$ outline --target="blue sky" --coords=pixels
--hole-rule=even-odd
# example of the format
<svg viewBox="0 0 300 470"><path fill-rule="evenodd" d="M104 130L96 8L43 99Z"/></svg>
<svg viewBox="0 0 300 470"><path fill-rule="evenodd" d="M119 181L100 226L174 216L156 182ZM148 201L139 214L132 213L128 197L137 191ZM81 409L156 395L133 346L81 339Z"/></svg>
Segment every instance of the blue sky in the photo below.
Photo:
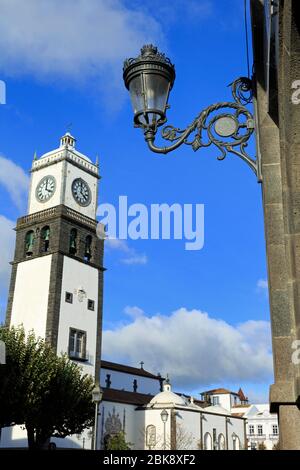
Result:
<svg viewBox="0 0 300 470"><path fill-rule="evenodd" d="M169 101L168 123L185 128L204 107L215 102L231 100L229 85L236 77L247 74L242 0L175 1L171 2L121 0L108 1L39 2L30 1L30 16L19 0L2 0L5 15L0 17L0 27L4 33L0 39L0 78L7 83L7 105L0 105L0 212L2 248L0 315L4 319L7 294L7 261L12 252L14 233L11 228L16 218L26 212L27 176L34 152L39 156L57 146L60 138L70 123L79 150L94 159L99 153L102 178L98 201L116 204L120 195L127 195L129 204L136 203L200 203L205 205L205 244L201 251L186 251L182 240L136 240L106 248L105 259L104 322L104 358L136 364L143 359L146 369L170 373L177 388L195 392L216 385L236 388L241 384L252 398L260 401L267 398L268 384L272 382L268 301L266 291L266 266L261 189L250 169L236 157L230 155L222 162L217 161L214 148L202 149L195 153L187 146L165 156L155 155L146 148L141 131L133 128L130 101L122 81L122 59L136 55L144 43L152 42L165 51L175 65L177 76ZM190 343L188 337L194 326L197 334ZM123 262L131 256L132 264ZM256 153L253 142L251 152Z"/></svg>

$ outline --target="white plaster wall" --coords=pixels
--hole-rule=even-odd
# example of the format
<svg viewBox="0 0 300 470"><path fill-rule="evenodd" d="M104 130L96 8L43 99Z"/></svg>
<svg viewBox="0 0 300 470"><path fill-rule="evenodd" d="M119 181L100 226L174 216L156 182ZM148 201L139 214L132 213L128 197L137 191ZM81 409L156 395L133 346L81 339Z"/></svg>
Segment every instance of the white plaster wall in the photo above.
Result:
<svg viewBox="0 0 300 470"><path fill-rule="evenodd" d="M85 331L87 335L86 349L90 359L86 362L75 361L77 364L83 367L83 372L94 375L95 371L95 358L96 346L97 324L98 292L98 270L90 265L79 262L65 256L63 264L63 272L61 296L59 324L58 334L57 351L58 354L68 352L70 327ZM78 288L83 288L87 294L85 299L81 303L75 292ZM65 291L73 293L73 303L69 303L65 302ZM95 304L94 311L88 310L87 303L88 299L94 300Z"/></svg>
<svg viewBox="0 0 300 470"><path fill-rule="evenodd" d="M99 446L103 441L106 431L105 424L109 414L113 415L113 410L115 410L115 415L119 417L123 431L124 415L125 417L125 438L128 443L132 444L131 447L133 449L139 449L138 444L139 438L143 431L144 421L143 416L135 411L136 407L135 405L117 403L106 401L101 404L99 419L99 430L98 434Z"/></svg>
<svg viewBox="0 0 300 470"><path fill-rule="evenodd" d="M14 426L13 426L2 428L1 435L0 444L0 448L10 448L27 447L28 445L27 433L25 429L18 425Z"/></svg>
<svg viewBox="0 0 300 470"><path fill-rule="evenodd" d="M73 165L70 162L66 162L66 180L65 195L63 200L63 204L93 219L97 218L96 217L97 201L97 183L98 181L96 177ZM89 185L91 192L91 203L87 207L83 207L78 204L75 200L72 194L72 184L75 178L81 178Z"/></svg>
<svg viewBox="0 0 300 470"><path fill-rule="evenodd" d="M229 394L220 394L216 395L213 395L213 397L219 397L219 405L224 408L230 411L231 407L231 395ZM212 403L213 405L213 401L212 399Z"/></svg>
<svg viewBox="0 0 300 470"><path fill-rule="evenodd" d="M137 393L151 394L155 395L160 392L160 384L159 380L153 379L148 377L144 377L128 373L107 369L101 369L100 378L100 382L102 387L106 387L106 378L107 374L110 374L110 379L111 383L110 388L120 390L133 391L133 382L136 378L138 386Z"/></svg>
<svg viewBox="0 0 300 470"><path fill-rule="evenodd" d="M17 425L13 426L2 428L0 443L0 448L24 448L28 447L27 430L22 426ZM78 435L67 436L66 438L56 438L52 437L50 442L54 442L58 448L62 448L81 449L79 448L91 449L92 442L92 438L91 429L86 429L80 436Z"/></svg>
<svg viewBox="0 0 300 470"><path fill-rule="evenodd" d="M30 214L50 208L58 205L63 204L93 219L96 219L97 199L97 185L98 181L96 177L88 173L69 162L63 160L32 172L30 188L28 213ZM91 192L91 203L86 207L80 206L75 200L72 194L72 184L75 178L81 178L89 185ZM56 180L56 189L52 197L47 202L40 202L37 200L35 195L37 187L41 179L49 175L54 176ZM81 162L85 162L82 158Z"/></svg>
<svg viewBox="0 0 300 470"><path fill-rule="evenodd" d="M164 427L163 423L161 419L161 415L162 409L149 408L145 410L145 423L144 440L145 438L145 432L148 425L154 425L156 428L156 438L157 442L155 448L151 450L163 450L164 440ZM170 448L170 409L166 409L169 415L168 419L166 423L166 449ZM149 450L149 447L146 446L146 440L145 442L145 449Z"/></svg>
<svg viewBox="0 0 300 470"><path fill-rule="evenodd" d="M177 441L177 449L182 450L187 449L196 450L200 449L201 432L200 431L200 413L191 411L178 410L176 416L176 423L177 429L176 433Z"/></svg>
<svg viewBox="0 0 300 470"><path fill-rule="evenodd" d="M61 204L61 195L63 180L62 182L63 166L64 162L60 161L49 166L36 171L32 172L31 177L28 212L29 214L44 210ZM47 201L43 203L38 201L35 196L36 189L41 179L49 175L54 176L56 180L56 189L52 197Z"/></svg>
<svg viewBox="0 0 300 470"><path fill-rule="evenodd" d="M11 325L17 326L22 324L27 332L33 328L36 335L45 338L48 303L49 286L52 254L39 258L25 261L18 264L11 318Z"/></svg>

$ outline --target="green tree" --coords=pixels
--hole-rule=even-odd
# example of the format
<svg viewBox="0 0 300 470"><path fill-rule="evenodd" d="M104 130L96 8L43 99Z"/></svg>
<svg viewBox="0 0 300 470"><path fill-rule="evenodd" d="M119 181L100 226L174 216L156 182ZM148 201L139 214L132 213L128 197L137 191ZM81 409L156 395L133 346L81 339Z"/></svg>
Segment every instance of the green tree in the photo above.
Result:
<svg viewBox="0 0 300 470"><path fill-rule="evenodd" d="M9 329L2 327L0 331L0 338L6 343L7 361L6 367L1 367L0 398L1 407L0 412L0 427L8 426L12 424L24 424L27 430L29 448L44 448L51 437L65 437L72 434L78 434L93 424L94 406L91 399L93 386L92 376L82 375L81 368L64 356L58 358L52 348L32 333L26 336L23 328L13 328Z"/></svg>
<svg viewBox="0 0 300 470"><path fill-rule="evenodd" d="M122 431L110 437L108 441L106 446L106 450L130 450L132 445L131 443L127 442L126 443L125 433Z"/></svg>

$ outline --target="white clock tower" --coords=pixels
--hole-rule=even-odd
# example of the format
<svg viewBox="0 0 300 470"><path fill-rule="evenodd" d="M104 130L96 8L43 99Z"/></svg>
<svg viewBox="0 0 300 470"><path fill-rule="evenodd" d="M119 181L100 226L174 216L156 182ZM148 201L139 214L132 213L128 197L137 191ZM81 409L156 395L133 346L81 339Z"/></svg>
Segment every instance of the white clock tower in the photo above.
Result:
<svg viewBox="0 0 300 470"><path fill-rule="evenodd" d="M67 353L72 360L77 361L83 366L83 371L99 379L102 321L103 275L103 241L96 236L96 216L99 175L98 165L92 163L90 159L75 148L75 139L69 132L61 138L60 147L43 155L39 159L35 158L32 165L29 197L28 214L18 219L16 230L16 242L7 312L7 325L23 325L26 331L33 329L37 336L47 339L58 353Z"/></svg>

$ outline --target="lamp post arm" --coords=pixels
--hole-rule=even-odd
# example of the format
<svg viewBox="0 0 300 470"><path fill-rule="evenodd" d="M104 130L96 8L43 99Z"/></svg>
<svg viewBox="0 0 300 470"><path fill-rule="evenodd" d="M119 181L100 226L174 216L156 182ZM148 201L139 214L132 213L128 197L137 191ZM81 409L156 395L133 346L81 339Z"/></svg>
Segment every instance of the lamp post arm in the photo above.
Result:
<svg viewBox="0 0 300 470"><path fill-rule="evenodd" d="M252 97L251 80L241 77L234 81L231 85L233 98L233 102L222 102L211 105L206 108L196 117L192 123L183 130L170 125L164 126L161 132L161 137L165 140L173 143L169 146L159 147L155 145L155 141L156 129L150 126L145 129L144 133L145 139L151 151L162 154L166 154L176 149L183 144L191 145L194 151L204 147L208 147L213 144L219 150L218 160L224 160L228 153L235 154L244 161L253 171L257 176L259 181L261 181L259 162L255 159L250 157L246 151L248 142L254 131L254 118L251 112L244 106L252 102ZM194 133L190 140L187 138Z"/></svg>

